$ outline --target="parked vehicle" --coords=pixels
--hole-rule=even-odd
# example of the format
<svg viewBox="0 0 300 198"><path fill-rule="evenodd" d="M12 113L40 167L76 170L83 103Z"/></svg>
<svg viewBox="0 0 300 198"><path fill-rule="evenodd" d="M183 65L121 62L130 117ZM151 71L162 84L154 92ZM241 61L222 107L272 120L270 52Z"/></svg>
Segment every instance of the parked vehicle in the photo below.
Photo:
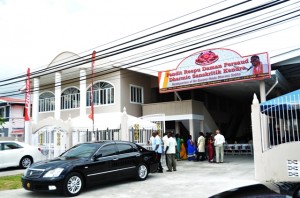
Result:
<svg viewBox="0 0 300 198"><path fill-rule="evenodd" d="M139 180L145 180L149 173L157 172L158 166L158 159L154 151L150 151L135 143L122 141L104 141L100 142L86 143L79 144L71 148L57 158L48 161L44 161L32 164L25 172L22 178L22 185L26 190L35 191L50 191L63 193L66 196L74 196L79 195L83 188L112 180L118 180L133 177Z"/></svg>
<svg viewBox="0 0 300 198"><path fill-rule="evenodd" d="M222 192L212 196L209 198L247 198L251 197L268 198L289 198L287 197L294 198L300 198L300 183L282 182L273 183L269 182L271 183L258 184L250 185L228 190L229 191Z"/></svg>
<svg viewBox="0 0 300 198"><path fill-rule="evenodd" d="M0 141L0 168L14 167L18 166L22 168L26 168L30 166L33 162L36 162L42 160L43 158L40 148L29 145L22 142L14 141Z"/></svg>

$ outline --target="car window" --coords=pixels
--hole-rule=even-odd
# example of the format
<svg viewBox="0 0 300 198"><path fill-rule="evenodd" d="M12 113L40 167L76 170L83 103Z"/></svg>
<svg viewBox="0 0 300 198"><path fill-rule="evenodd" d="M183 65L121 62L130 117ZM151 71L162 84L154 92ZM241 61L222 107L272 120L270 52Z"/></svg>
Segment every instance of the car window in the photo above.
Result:
<svg viewBox="0 0 300 198"><path fill-rule="evenodd" d="M4 150L18 149L23 148L22 146L16 143L10 142L6 143L3 143L3 147L0 147Z"/></svg>
<svg viewBox="0 0 300 198"><path fill-rule="evenodd" d="M75 146L63 154L61 155L64 157L72 158L89 157L96 152L96 151L99 147L98 145L94 144L83 144Z"/></svg>
<svg viewBox="0 0 300 198"><path fill-rule="evenodd" d="M129 153L137 151L130 145L128 144L117 144L117 146L119 154Z"/></svg>
<svg viewBox="0 0 300 198"><path fill-rule="evenodd" d="M114 155L116 154L116 149L115 145L111 145L113 144L110 145L106 145L101 148L98 152L97 155L101 155L103 157Z"/></svg>

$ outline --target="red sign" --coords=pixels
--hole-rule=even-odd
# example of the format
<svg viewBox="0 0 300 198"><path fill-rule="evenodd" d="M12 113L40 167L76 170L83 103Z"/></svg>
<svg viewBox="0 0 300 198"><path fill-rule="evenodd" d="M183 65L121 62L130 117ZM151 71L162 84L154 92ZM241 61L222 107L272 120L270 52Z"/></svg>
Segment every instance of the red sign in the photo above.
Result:
<svg viewBox="0 0 300 198"><path fill-rule="evenodd" d="M27 74L26 85L25 100L25 121L29 121L30 119L30 70L28 67Z"/></svg>
<svg viewBox="0 0 300 198"><path fill-rule="evenodd" d="M266 78L270 78L270 67L268 53L260 53L248 56L242 56L233 50L225 49L211 49L209 50L201 51L193 54L183 60L175 70L164 71L158 72L159 87L160 93L171 92L190 89L206 87L251 80L260 80Z"/></svg>

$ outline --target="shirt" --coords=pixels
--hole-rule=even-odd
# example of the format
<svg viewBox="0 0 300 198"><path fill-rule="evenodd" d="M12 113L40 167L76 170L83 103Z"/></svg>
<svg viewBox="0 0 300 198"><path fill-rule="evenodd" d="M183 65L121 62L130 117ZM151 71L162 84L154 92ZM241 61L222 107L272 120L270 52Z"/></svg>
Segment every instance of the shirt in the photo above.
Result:
<svg viewBox="0 0 300 198"><path fill-rule="evenodd" d="M215 139L215 143L213 144L217 145L220 145L225 143L225 139L223 135L219 134L218 134L213 138Z"/></svg>
<svg viewBox="0 0 300 198"><path fill-rule="evenodd" d="M166 153L169 154L176 154L176 148L177 144L176 140L172 137L168 138L168 139L166 143L166 147L167 146L169 147Z"/></svg>
<svg viewBox="0 0 300 198"><path fill-rule="evenodd" d="M158 153L162 153L162 149L161 138L159 136L158 134L157 137L156 135L152 142L152 150L158 152ZM156 145L159 145L157 150L154 149L156 149Z"/></svg>

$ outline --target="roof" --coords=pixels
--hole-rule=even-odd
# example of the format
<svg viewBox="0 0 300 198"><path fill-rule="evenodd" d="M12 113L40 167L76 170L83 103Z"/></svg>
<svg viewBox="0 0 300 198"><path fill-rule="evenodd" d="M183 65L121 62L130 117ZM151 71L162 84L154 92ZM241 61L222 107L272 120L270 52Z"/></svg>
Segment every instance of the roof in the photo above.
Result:
<svg viewBox="0 0 300 198"><path fill-rule="evenodd" d="M14 98L8 97L0 97L0 103L6 102L7 103L16 103L25 104L25 99Z"/></svg>

